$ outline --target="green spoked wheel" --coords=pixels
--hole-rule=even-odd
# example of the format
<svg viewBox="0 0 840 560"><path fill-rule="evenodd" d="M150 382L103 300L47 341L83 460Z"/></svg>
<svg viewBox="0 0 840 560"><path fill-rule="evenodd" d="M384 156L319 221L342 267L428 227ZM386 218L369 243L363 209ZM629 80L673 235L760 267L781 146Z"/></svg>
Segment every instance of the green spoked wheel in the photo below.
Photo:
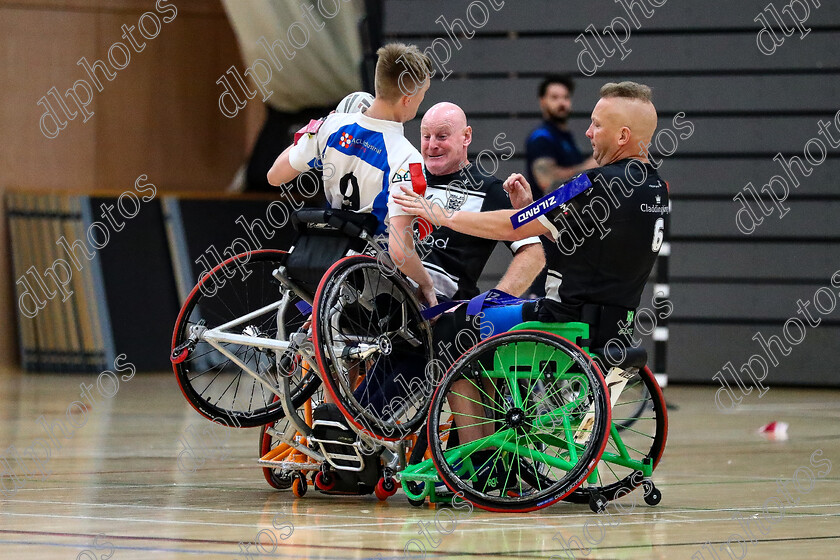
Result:
<svg viewBox="0 0 840 560"><path fill-rule="evenodd" d="M521 330L492 337L475 346L452 366L433 397L428 425L429 443L434 464L446 486L453 492L462 492L466 499L481 508L493 511L529 511L553 504L576 489L593 470L606 444L610 422L610 412L603 376L591 357L579 347L561 337L541 331ZM441 425L451 418L450 427Z"/></svg>

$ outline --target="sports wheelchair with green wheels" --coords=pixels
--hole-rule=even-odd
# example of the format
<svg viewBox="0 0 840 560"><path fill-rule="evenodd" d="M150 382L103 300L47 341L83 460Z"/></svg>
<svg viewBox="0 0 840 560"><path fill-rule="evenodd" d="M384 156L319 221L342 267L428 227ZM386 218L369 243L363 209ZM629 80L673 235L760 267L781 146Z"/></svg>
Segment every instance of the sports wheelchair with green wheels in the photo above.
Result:
<svg viewBox="0 0 840 560"><path fill-rule="evenodd" d="M427 497L433 502L447 501L458 491L475 506L494 511L531 511L563 500L588 503L594 511L602 511L608 501L617 499L643 484L647 503L657 504L661 496L650 479L664 449L667 431L667 415L661 391L646 365L646 352L633 348L588 354L589 325L585 323L551 323L529 322L480 342L456 361L439 384L431 402L427 432L429 458L424 459L415 452L410 466L398 475L410 503L421 506Z"/></svg>

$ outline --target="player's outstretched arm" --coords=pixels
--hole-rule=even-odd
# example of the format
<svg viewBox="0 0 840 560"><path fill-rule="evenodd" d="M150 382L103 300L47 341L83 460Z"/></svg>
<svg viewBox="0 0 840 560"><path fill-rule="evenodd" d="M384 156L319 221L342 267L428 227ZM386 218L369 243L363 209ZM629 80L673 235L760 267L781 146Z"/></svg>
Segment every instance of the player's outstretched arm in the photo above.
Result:
<svg viewBox="0 0 840 560"><path fill-rule="evenodd" d="M280 186L291 181L297 177L301 172L296 169L290 164L289 157L292 146L289 146L278 156L267 175L268 182L274 186Z"/></svg>
<svg viewBox="0 0 840 560"><path fill-rule="evenodd" d="M488 239L515 241L543 234L548 232L547 228L538 221L534 220L514 229L510 218L518 211L514 210L500 210L488 212L475 212L457 211L450 214L440 205L431 203L407 187L402 186L402 194L393 194L393 200L406 212L426 219L437 227L443 226L465 234Z"/></svg>
<svg viewBox="0 0 840 560"><path fill-rule="evenodd" d="M545 266L546 262L542 244L536 243L523 246L516 252L506 272L496 287L497 289L518 297L525 293Z"/></svg>
<svg viewBox="0 0 840 560"><path fill-rule="evenodd" d="M417 283L423 298L430 307L436 305L437 301L432 280L422 263L415 249L412 224L415 216L409 215L399 215L390 217L389 226L389 254L401 272Z"/></svg>

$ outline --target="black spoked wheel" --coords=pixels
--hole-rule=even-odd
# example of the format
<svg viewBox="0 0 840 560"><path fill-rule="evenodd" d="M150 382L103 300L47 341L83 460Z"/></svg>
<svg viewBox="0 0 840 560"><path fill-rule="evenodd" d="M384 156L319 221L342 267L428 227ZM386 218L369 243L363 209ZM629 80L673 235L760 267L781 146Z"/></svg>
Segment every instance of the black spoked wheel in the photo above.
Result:
<svg viewBox="0 0 840 560"><path fill-rule="evenodd" d="M612 410L612 420L616 431L611 431L604 454L596 469L598 481L585 483L565 499L575 503L587 503L594 492L611 501L621 498L643 483L644 477L638 467L621 465L629 460L649 464L654 470L659 462L666 444L668 425L666 405L660 388L649 368L645 367L640 370L634 368L623 374L627 382Z"/></svg>
<svg viewBox="0 0 840 560"><path fill-rule="evenodd" d="M260 313L225 330L229 333L276 340L280 330L289 330L303 324L303 313L294 306L296 299L281 299L280 283L271 275L282 263L285 252L276 250L263 250L237 255L225 261L204 276L188 297L179 315L173 335L172 350L173 369L183 394L195 409L210 420L231 427L251 427L263 425L283 416L281 404L275 398L280 382L280 376L291 376L292 398L296 405L302 404L316 388L314 372L301 373L297 352L289 350L278 359L274 350L244 344L221 342L215 347L201 337L206 329L217 328L251 313L265 309ZM242 368L240 362L257 375L256 379Z"/></svg>
<svg viewBox="0 0 840 560"><path fill-rule="evenodd" d="M603 378L597 366L584 351L567 340L545 332L522 330L491 337L464 354L451 368L433 397L428 426L429 443L434 463L442 479L452 492L460 492L476 506L493 511L530 511L555 503L579 486L594 467L606 444L610 413ZM442 427L449 418L450 427Z"/></svg>
<svg viewBox="0 0 840 560"><path fill-rule="evenodd" d="M372 436L386 440L398 440L414 433L425 419L431 394L431 384L426 378L427 367L432 358L432 338L429 324L422 318L419 305L406 281L398 274L391 275L383 274L374 258L363 256L351 256L340 260L327 272L316 293L313 314L313 339L318 365L324 376L326 388L349 421Z"/></svg>

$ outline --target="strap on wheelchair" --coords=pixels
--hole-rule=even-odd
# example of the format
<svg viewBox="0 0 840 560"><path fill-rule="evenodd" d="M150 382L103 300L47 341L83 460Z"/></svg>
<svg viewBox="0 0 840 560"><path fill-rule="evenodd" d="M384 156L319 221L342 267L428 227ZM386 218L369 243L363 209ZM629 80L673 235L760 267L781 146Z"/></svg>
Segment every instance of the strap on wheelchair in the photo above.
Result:
<svg viewBox="0 0 840 560"><path fill-rule="evenodd" d="M483 309L494 306L514 305L524 303L531 300L525 300L518 298L500 290L491 289L474 297L469 301L466 312L468 317L476 315Z"/></svg>
<svg viewBox="0 0 840 560"><path fill-rule="evenodd" d="M303 232L308 225L327 225L351 237L360 237L364 231L367 235L373 235L379 224L378 219L372 214L327 208L325 209L302 209L294 213L292 219L293 225L298 232Z"/></svg>
<svg viewBox="0 0 840 560"><path fill-rule="evenodd" d="M531 301L518 298L500 290L492 289L476 296L470 300L452 300L440 303L433 307L423 310L421 313L424 319L429 320L448 311L453 308L467 302L466 317L475 316L485 308L495 306L514 305Z"/></svg>
<svg viewBox="0 0 840 560"><path fill-rule="evenodd" d="M340 259L349 254L358 254L364 251L370 238L369 234L375 230L378 224L377 218L373 215L332 209L302 209L293 214L292 222L297 232L293 245L285 260L286 272L289 278L299 286L309 297L313 297L321 280L329 268Z"/></svg>

